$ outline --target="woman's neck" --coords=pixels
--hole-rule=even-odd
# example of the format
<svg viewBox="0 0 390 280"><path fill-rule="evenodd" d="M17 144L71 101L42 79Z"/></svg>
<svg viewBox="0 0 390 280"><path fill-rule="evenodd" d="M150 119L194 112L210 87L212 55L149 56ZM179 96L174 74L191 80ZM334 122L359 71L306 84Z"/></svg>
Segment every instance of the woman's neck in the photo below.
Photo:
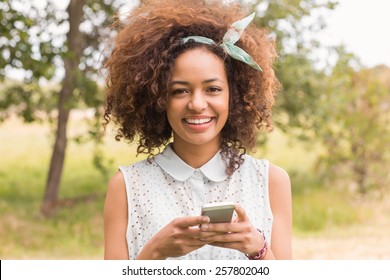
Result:
<svg viewBox="0 0 390 280"><path fill-rule="evenodd" d="M175 153L185 162L190 166L194 168L199 168L205 164L219 151L220 147L219 145L206 144L204 145L193 145L186 143L186 145L181 145L181 143L177 141L172 142L172 147Z"/></svg>

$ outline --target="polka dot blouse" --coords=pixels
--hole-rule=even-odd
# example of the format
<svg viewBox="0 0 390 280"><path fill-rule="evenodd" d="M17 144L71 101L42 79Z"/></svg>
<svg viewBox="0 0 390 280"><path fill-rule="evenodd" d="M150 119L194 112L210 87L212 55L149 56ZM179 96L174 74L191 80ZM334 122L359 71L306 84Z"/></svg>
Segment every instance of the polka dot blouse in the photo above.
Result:
<svg viewBox="0 0 390 280"><path fill-rule="evenodd" d="M126 236L128 245L129 259L135 259L147 242L162 228L174 219L183 216L196 216L201 214L201 208L204 204L214 202L232 201L241 205L245 210L252 224L257 228L265 232L266 239L271 243L271 232L273 219L268 196L268 174L269 164L267 160L258 160L246 154L244 164L230 176L225 175L225 163L219 152L213 158L199 169L195 169L188 165L176 155L169 144L161 154L156 155L150 162L146 160L138 162L132 165L119 168L124 175L128 202L128 223ZM187 259L191 260L200 259L246 259L244 254L236 250L205 245L205 246L182 257L170 259Z"/></svg>

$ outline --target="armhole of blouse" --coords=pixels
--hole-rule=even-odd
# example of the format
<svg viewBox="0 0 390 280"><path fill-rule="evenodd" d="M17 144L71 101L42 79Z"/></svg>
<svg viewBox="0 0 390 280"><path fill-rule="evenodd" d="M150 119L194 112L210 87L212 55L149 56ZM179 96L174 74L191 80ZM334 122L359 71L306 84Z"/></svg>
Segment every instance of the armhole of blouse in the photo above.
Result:
<svg viewBox="0 0 390 280"><path fill-rule="evenodd" d="M126 196L127 198L128 206L130 205L129 202L130 204L130 199L129 195L130 195L128 191L129 188L128 183L127 176L125 168L126 167L120 166L119 165L118 170L122 173L125 185ZM130 207L127 208L130 209Z"/></svg>
<svg viewBox="0 0 390 280"><path fill-rule="evenodd" d="M271 245L272 227L273 222L273 218L272 209L270 204L269 189L269 176L270 164L268 160L263 160L264 166L264 170L263 168L264 174L266 176L263 176L264 180L263 185L264 183L264 194L265 200L264 199L265 204L264 207L265 207L265 211L267 214L267 219L270 218L271 220L269 232L269 236L266 236L267 240L269 243L269 245Z"/></svg>
<svg viewBox="0 0 390 280"><path fill-rule="evenodd" d="M118 170L122 172L123 178L124 179L126 195L128 207L127 212L128 210L128 221L126 231L126 240L128 248L129 259L131 258L130 254L130 250L129 245L128 236L130 228L129 226L131 223L131 214L129 210L130 209L131 209L130 205L131 201L130 196L128 189L129 189L127 177L127 174L124 166L120 166L119 165Z"/></svg>

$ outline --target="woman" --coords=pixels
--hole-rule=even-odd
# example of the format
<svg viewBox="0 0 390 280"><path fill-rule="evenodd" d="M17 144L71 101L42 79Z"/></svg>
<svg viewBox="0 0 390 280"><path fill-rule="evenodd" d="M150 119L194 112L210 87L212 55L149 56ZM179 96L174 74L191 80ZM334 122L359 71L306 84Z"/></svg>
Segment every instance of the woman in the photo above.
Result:
<svg viewBox="0 0 390 280"><path fill-rule="evenodd" d="M274 46L265 30L257 28L251 24L254 14L244 18L238 5L225 5L218 2L194 1L149 1L134 11L118 33L112 53L105 65L108 72L108 90L105 116L107 123L112 120L117 124L117 140L124 138L129 141L138 140L138 153L147 153L149 159L121 168L109 182L104 212L105 228L105 259L112 259L287 259L291 258L291 190L289 178L285 171L265 160L258 160L246 154L246 150L255 147L257 132L262 129L272 129L271 110L279 84L271 67L276 55ZM235 201L235 214L231 223L211 223L208 216L201 216L201 208L207 202Z"/></svg>

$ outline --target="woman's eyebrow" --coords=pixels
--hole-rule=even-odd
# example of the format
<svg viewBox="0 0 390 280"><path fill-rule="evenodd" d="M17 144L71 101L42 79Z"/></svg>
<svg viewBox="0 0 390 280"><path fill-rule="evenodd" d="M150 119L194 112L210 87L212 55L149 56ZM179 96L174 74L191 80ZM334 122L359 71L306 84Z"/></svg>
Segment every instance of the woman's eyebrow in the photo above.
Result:
<svg viewBox="0 0 390 280"><path fill-rule="evenodd" d="M216 81L224 83L224 81L218 78L211 78L213 79L209 79L202 82L202 84L213 83L211 82L216 82Z"/></svg>
<svg viewBox="0 0 390 280"><path fill-rule="evenodd" d="M189 85L190 83L186 81L182 81L178 80L177 81L173 81L171 82L171 86L176 84L183 85Z"/></svg>
<svg viewBox="0 0 390 280"><path fill-rule="evenodd" d="M222 80L218 78L211 78L213 79L209 79L202 81L202 84L213 83L211 82L216 82L216 81L224 83L223 80ZM186 81L176 80L171 82L171 86L176 84L183 85L190 85L190 82Z"/></svg>

